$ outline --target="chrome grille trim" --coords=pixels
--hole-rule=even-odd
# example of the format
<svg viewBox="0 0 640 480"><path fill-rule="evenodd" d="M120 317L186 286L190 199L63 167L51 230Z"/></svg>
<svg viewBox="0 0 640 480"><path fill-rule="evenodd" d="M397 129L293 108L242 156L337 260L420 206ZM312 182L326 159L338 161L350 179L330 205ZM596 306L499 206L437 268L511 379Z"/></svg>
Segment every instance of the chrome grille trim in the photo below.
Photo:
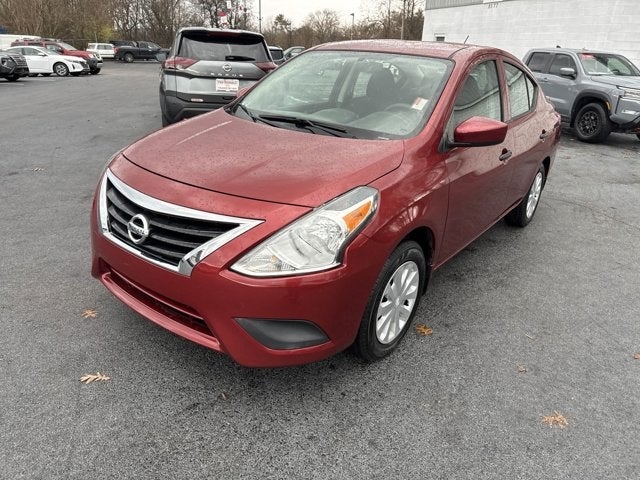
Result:
<svg viewBox="0 0 640 480"><path fill-rule="evenodd" d="M263 222L263 220L256 220L210 213L177 205L163 201L147 195L132 188L117 178L108 168L100 184L99 196L98 221L103 235L118 246L142 259L161 267L186 276L190 275L194 267L204 258L230 241ZM235 225L231 229L194 248L180 258L176 265L154 258L144 251L118 238L116 234L124 235L122 231L113 233L110 221L110 216L108 208L107 190L109 182L121 196L123 196L130 202L143 209L162 215L177 217L186 220L194 219L201 221Z"/></svg>

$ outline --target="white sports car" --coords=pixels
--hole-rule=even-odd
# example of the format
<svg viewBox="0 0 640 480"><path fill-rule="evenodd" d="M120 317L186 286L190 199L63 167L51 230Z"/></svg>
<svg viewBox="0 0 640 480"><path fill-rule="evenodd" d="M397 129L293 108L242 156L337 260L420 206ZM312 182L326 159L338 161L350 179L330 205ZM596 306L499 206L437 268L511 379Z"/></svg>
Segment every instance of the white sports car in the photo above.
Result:
<svg viewBox="0 0 640 480"><path fill-rule="evenodd" d="M44 76L48 76L53 73L59 76L64 76L71 75L75 76L89 72L89 67L86 61L79 57L66 55L62 55L54 51L40 47L32 46L15 46L7 49L7 51L14 51L22 54L26 59L29 69L30 75L42 74Z"/></svg>

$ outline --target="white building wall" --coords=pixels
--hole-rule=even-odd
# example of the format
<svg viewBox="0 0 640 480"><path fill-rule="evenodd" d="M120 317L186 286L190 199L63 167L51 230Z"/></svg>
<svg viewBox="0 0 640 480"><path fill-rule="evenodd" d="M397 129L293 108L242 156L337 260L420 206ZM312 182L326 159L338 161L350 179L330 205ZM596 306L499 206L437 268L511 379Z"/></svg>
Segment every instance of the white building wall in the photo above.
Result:
<svg viewBox="0 0 640 480"><path fill-rule="evenodd" d="M509 51L521 59L530 48L553 47L559 45L563 47L611 50L624 55L640 67L640 0L484 0L484 3L446 8L426 9L422 40L435 41L437 36L445 36L445 41L494 46ZM429 8L430 2L425 4Z"/></svg>

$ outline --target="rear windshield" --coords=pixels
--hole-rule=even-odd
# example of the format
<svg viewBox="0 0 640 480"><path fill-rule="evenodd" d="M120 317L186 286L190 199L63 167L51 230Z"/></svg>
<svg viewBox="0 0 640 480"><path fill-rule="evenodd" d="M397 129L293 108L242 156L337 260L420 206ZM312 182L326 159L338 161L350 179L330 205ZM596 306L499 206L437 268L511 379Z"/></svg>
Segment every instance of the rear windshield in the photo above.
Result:
<svg viewBox="0 0 640 480"><path fill-rule="evenodd" d="M221 35L217 33L214 35L198 32L196 33L183 33L177 54L177 56L190 58L198 60L213 61L233 61L266 62L270 61L262 39L258 37L246 35Z"/></svg>

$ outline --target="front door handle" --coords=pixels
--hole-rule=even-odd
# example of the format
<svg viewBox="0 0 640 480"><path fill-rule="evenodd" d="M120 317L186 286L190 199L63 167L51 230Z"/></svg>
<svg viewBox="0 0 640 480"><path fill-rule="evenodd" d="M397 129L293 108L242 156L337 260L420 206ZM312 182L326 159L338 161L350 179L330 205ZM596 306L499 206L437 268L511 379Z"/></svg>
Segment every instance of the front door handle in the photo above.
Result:
<svg viewBox="0 0 640 480"><path fill-rule="evenodd" d="M505 149L503 149L502 153L499 158L499 160L503 162L507 160L512 156L513 152L509 150Z"/></svg>

